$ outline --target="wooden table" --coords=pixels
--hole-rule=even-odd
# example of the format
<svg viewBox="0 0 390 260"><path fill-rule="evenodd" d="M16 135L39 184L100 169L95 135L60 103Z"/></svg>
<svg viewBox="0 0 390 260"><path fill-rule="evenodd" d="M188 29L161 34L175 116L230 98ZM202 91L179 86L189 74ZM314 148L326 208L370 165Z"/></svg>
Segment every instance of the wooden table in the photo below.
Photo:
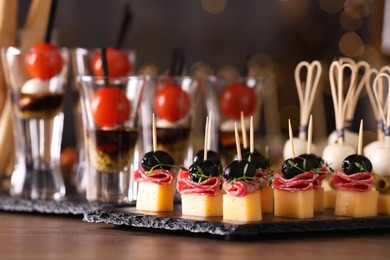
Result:
<svg viewBox="0 0 390 260"><path fill-rule="evenodd" d="M251 241L225 241L219 238L200 236L188 234L153 232L149 230L131 229L120 229L110 225L102 224L92 224L81 221L81 217L72 217L38 214L31 214L0 212L0 259L158 259L287 259L355 259L390 259L390 230L370 232L350 232L339 234L307 234L270 237L266 237Z"/></svg>

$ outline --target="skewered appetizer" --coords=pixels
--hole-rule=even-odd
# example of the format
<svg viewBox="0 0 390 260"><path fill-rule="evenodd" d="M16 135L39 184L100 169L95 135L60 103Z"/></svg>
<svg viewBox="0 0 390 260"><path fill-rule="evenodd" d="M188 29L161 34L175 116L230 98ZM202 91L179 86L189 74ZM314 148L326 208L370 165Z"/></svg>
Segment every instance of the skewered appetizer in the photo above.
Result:
<svg viewBox="0 0 390 260"><path fill-rule="evenodd" d="M238 159L231 162L225 169L223 173L223 190L227 193L223 195L223 219L228 220L249 222L247 221L258 221L262 220L260 189L260 185L258 181L255 177L256 171L254 164L242 159L239 136L238 135L237 126L235 123L235 134Z"/></svg>
<svg viewBox="0 0 390 260"><path fill-rule="evenodd" d="M134 172L134 179L138 184L138 192L136 206L136 210L155 211L159 212L162 211L173 211L174 193L174 187L175 173L171 169L174 164L174 161L170 155L163 151L152 151L145 154L141 162L141 168Z"/></svg>
<svg viewBox="0 0 390 260"><path fill-rule="evenodd" d="M215 151L209 150L211 139L211 112L210 116L206 118L205 135L204 149L199 151L195 156L193 164L190 166L188 171L180 169L176 188L181 195L182 209L182 213L185 215L189 215L206 217L213 216L222 216L222 200L221 183L222 165L220 157Z"/></svg>
<svg viewBox="0 0 390 260"><path fill-rule="evenodd" d="M272 187L274 191L274 216L296 218L312 218L314 213L314 198L313 183L316 177L313 168L307 160L299 157L296 157L285 160L282 166L281 173L276 173L272 182Z"/></svg>
<svg viewBox="0 0 390 260"><path fill-rule="evenodd" d="M179 173L177 185L177 191L181 194L182 214L187 215L207 217L212 216L222 216L222 200L221 183L219 167L214 161L208 159L204 160L197 160L190 166L188 171L180 170Z"/></svg>
<svg viewBox="0 0 390 260"><path fill-rule="evenodd" d="M390 214L390 106L389 102L390 98L390 92L388 91L379 89L380 86L387 86L378 84L379 79L383 78L390 82L390 76L386 73L379 73L375 79L373 85L373 89L374 95L378 105L377 109L381 119L384 125L383 130L384 137L383 138L382 145L378 147L368 156L372 163L373 167L373 171L375 175L375 180L374 184L376 189L380 192L378 200L378 212L385 214ZM381 91L387 94L386 100L385 101L382 94L380 94ZM388 89L390 87L387 85Z"/></svg>
<svg viewBox="0 0 390 260"><path fill-rule="evenodd" d="M274 191L274 216L296 218L312 218L314 214L314 197L313 184L316 177L312 166L308 160L300 157L294 157L294 146L291 123L289 119L289 133L292 155L293 157L284 161L280 173L276 173L272 181L272 187Z"/></svg>
<svg viewBox="0 0 390 260"><path fill-rule="evenodd" d="M372 173L372 165L369 159L362 155L354 154L345 158L342 165L342 171L336 170L333 175L333 185L337 191L337 195L335 209L335 214L337 215L353 217L368 217L377 215L377 211L378 191L372 189L374 177Z"/></svg>
<svg viewBox="0 0 390 260"><path fill-rule="evenodd" d="M314 197L314 212L323 212L325 208L325 198L324 189L322 186L323 181L327 176L329 174L329 170L325 163L321 158L314 154L301 154L299 157L307 160L312 167L316 174L315 179L313 183Z"/></svg>
<svg viewBox="0 0 390 260"><path fill-rule="evenodd" d="M270 162L265 156L255 150L252 154L250 151L243 154L243 159L248 161L255 165L256 171L255 176L260 184L261 203L261 207L262 213L273 213L274 204L274 200L273 191L271 185L273 177L273 172L270 167Z"/></svg>

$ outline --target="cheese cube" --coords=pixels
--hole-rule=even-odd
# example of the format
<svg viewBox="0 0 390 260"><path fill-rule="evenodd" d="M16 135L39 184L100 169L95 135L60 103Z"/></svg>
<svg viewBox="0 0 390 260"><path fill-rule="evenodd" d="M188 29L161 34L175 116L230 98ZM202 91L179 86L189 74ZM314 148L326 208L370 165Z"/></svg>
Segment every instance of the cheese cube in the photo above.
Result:
<svg viewBox="0 0 390 260"><path fill-rule="evenodd" d="M153 211L157 212L162 211L173 211L174 193L174 183L166 185L161 185L149 182L138 182L138 192L136 204L136 210Z"/></svg>
<svg viewBox="0 0 390 260"><path fill-rule="evenodd" d="M312 218L314 215L314 190L302 191L296 191L296 192L280 190L274 189L274 215L279 217L302 218Z"/></svg>
<svg viewBox="0 0 390 260"><path fill-rule="evenodd" d="M219 216L223 216L222 204L223 206L223 196L221 192L216 196L212 196L192 194L181 194L182 210L182 214L185 215L199 216L204 217Z"/></svg>
<svg viewBox="0 0 390 260"><path fill-rule="evenodd" d="M320 187L322 188L314 189L314 212L323 212L325 208L324 188Z"/></svg>
<svg viewBox="0 0 390 260"><path fill-rule="evenodd" d="M390 194L379 194L378 203L378 212L384 214L390 214Z"/></svg>
<svg viewBox="0 0 390 260"><path fill-rule="evenodd" d="M335 208L337 193L337 191L332 189L331 190L327 190L324 192L325 208L335 209L333 208Z"/></svg>
<svg viewBox="0 0 390 260"><path fill-rule="evenodd" d="M335 215L353 217L357 218L362 217L366 217L377 216L378 196L379 192L375 190L364 192L350 191L338 190L337 193L335 209Z"/></svg>
<svg viewBox="0 0 390 260"><path fill-rule="evenodd" d="M272 213L273 211L274 205L274 197L273 190L271 186L265 186L261 189L260 193L261 201L261 209L262 213Z"/></svg>
<svg viewBox="0 0 390 260"><path fill-rule="evenodd" d="M237 197L226 194L223 195L223 219L228 220L247 222L254 221L258 221L262 220L261 203L260 195L260 191L257 191L246 195L242 197Z"/></svg>

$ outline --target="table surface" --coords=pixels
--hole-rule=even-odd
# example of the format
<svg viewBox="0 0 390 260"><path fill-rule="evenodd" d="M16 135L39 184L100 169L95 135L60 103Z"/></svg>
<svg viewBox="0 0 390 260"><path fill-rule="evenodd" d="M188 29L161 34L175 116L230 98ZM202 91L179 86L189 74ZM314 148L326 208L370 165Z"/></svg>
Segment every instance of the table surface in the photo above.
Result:
<svg viewBox="0 0 390 260"><path fill-rule="evenodd" d="M243 241L226 241L218 237L203 236L191 234L160 232L154 230L136 229L122 229L108 224L92 224L81 221L81 217L52 215L0 212L0 259L115 259L164 259L279 259L288 257L290 259L334 259L335 255L339 259L389 259L390 251L390 230L349 232L320 234L309 233L268 237L260 237L255 240Z"/></svg>

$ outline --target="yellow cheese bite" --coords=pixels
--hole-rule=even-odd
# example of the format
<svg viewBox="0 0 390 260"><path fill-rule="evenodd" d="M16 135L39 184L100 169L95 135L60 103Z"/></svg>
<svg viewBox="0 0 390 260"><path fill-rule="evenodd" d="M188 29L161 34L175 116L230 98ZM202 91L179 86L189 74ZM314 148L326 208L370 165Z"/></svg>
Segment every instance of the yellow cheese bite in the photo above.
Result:
<svg viewBox="0 0 390 260"><path fill-rule="evenodd" d="M336 190L330 189L331 190L327 190L324 192L325 208L327 208L334 209L335 207L336 202L337 192Z"/></svg>
<svg viewBox="0 0 390 260"><path fill-rule="evenodd" d="M378 213L386 214L390 214L390 195L384 194L379 194L378 201Z"/></svg>
<svg viewBox="0 0 390 260"><path fill-rule="evenodd" d="M181 194L182 210L182 214L185 215L199 216L204 217L219 216L223 216L223 211L222 207L223 203L223 196L221 191L217 196L200 195L194 194Z"/></svg>
<svg viewBox="0 0 390 260"><path fill-rule="evenodd" d="M335 215L354 217L357 218L362 217L366 217L377 216L378 201L378 197L379 191L373 190L362 192L352 191L338 190L337 195L335 209Z"/></svg>
<svg viewBox="0 0 390 260"><path fill-rule="evenodd" d="M274 189L274 215L279 217L302 218L312 218L314 214L314 190L300 191L296 191L296 192L281 190Z"/></svg>
<svg viewBox="0 0 390 260"><path fill-rule="evenodd" d="M262 213L261 206L260 191L255 191L257 192L250 193L242 197L231 196L227 194L223 194L223 219L228 220L247 222L254 221L258 221L262 220Z"/></svg>
<svg viewBox="0 0 390 260"><path fill-rule="evenodd" d="M156 184L151 182L139 182L138 187L138 194L136 204L136 210L153 211L158 211L156 212L165 211L173 211L174 193L174 183L169 184L165 185Z"/></svg>
<svg viewBox="0 0 390 260"><path fill-rule="evenodd" d="M274 209L274 195L273 190L271 186L265 186L261 189L260 193L261 203L261 209L262 213L272 213Z"/></svg>
<svg viewBox="0 0 390 260"><path fill-rule="evenodd" d="M314 189L314 212L323 212L325 208L325 195L324 188L321 187L321 188Z"/></svg>

